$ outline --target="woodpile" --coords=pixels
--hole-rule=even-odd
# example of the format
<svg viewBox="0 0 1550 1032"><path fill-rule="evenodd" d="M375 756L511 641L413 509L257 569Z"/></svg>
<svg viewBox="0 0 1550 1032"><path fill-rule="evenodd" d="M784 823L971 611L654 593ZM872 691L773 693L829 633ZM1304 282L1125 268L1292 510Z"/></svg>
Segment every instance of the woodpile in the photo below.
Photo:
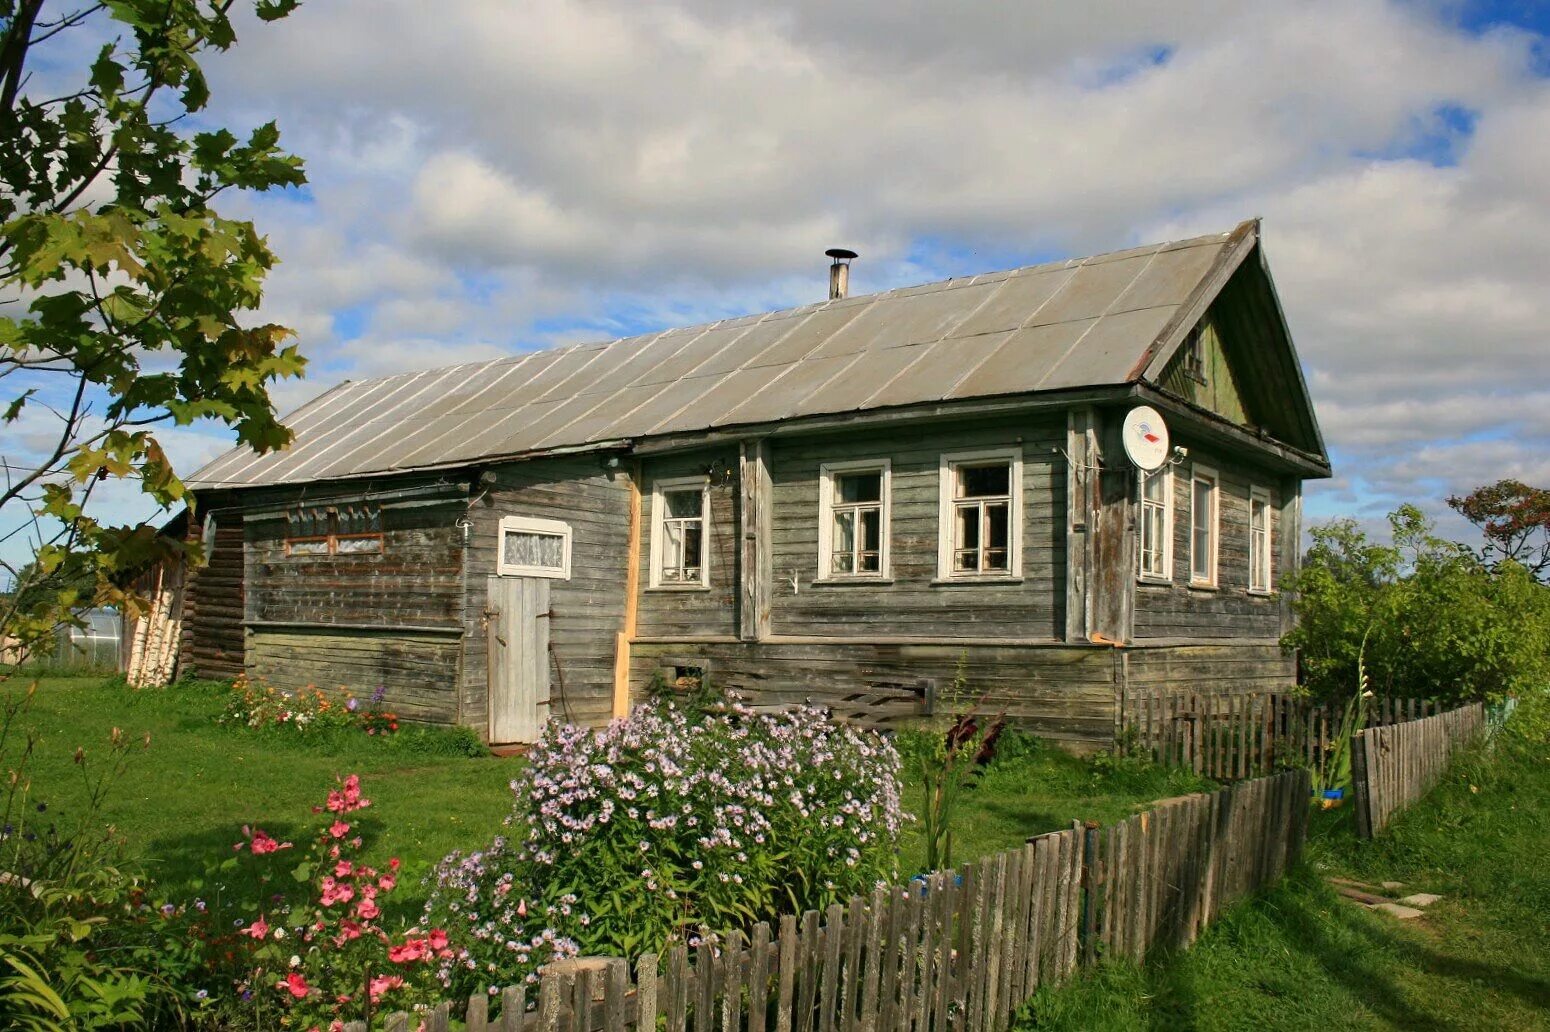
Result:
<svg viewBox="0 0 1550 1032"><path fill-rule="evenodd" d="M171 682L177 671L182 625L185 578L185 564L182 559L170 559L160 564L143 578L141 590L146 594L147 610L133 619L127 612L125 634L129 640L128 659L125 672L128 683L135 688L163 686Z"/></svg>

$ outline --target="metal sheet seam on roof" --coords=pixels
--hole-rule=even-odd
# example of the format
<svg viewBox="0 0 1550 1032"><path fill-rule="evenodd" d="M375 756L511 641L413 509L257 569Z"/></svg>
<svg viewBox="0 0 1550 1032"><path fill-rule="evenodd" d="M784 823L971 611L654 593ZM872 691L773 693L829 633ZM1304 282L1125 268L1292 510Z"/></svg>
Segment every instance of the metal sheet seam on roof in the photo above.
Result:
<svg viewBox="0 0 1550 1032"><path fill-rule="evenodd" d="M443 381L456 367L433 377L431 370L424 372L389 393L382 401L387 404L386 409L375 410L365 422L352 429L357 432L367 429L374 422L383 421L434 385ZM348 444L354 434L342 432L347 428L341 427L336 440L327 444L312 456L299 462L287 475L299 479L306 479L308 471L318 471L322 460L340 446ZM343 456L344 460L378 440L394 428L390 426L346 451ZM395 400L395 395L405 395Z"/></svg>
<svg viewBox="0 0 1550 1032"><path fill-rule="evenodd" d="M1159 246L1148 255L1146 263L1132 276L1127 284L1115 292L1114 297L1105 309L1067 348L1060 358L1051 364L1037 386L1041 388L1046 384L1059 368L1065 364L1094 330L1110 313L1109 311L1132 285L1140 278L1156 259L1161 249Z"/></svg>
<svg viewBox="0 0 1550 1032"><path fill-rule="evenodd" d="M307 443L298 435L288 447L279 451L262 454L251 454L247 463L227 474L234 478L242 478L241 482L252 483L255 472L265 469L271 471L283 467L287 459L298 453ZM353 413L372 396L389 389L389 381L384 378L371 383L364 381L358 382L355 389L342 395L336 405L326 412L327 419L337 419L341 413ZM320 413L319 427L327 426L327 421Z"/></svg>
<svg viewBox="0 0 1550 1032"><path fill-rule="evenodd" d="M305 427L320 419L331 406L338 404L355 389L357 381L345 380L303 404L286 423L293 432L293 441ZM269 453L260 454L255 451L244 451L236 447L205 464L189 479L208 483L207 478L219 475L224 476L249 467Z"/></svg>
<svg viewBox="0 0 1550 1032"><path fill-rule="evenodd" d="M473 409L464 418L423 444L414 446L414 450L404 455L395 466L411 461L418 455L439 443L447 437L456 433L478 418L485 409ZM526 365L528 355L523 355L522 361L515 363L469 399L471 402L492 390L514 372Z"/></svg>
<svg viewBox="0 0 1550 1032"><path fill-rule="evenodd" d="M324 472L349 472L347 464L360 452L400 428L395 425L388 425L375 435L350 450L327 466ZM371 426L373 422L384 421L391 412L441 384L447 378L444 374L379 417L375 417L363 425L363 429ZM496 359L467 370L462 382L467 383L502 360ZM405 439L412 435L412 430Z"/></svg>

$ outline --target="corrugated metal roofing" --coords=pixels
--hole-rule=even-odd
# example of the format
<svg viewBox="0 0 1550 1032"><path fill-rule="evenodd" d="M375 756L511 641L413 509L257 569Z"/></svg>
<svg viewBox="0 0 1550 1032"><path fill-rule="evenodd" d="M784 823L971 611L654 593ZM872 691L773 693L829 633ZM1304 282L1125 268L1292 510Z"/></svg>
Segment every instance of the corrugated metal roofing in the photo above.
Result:
<svg viewBox="0 0 1550 1032"><path fill-rule="evenodd" d="M585 344L491 361L340 384L287 417L296 439L285 451L259 456L244 447L230 451L188 478L192 486L209 488L302 482L417 469L596 443L913 404L1132 382L1140 363L1249 223L1233 231L1102 255L935 283L602 343Z"/></svg>

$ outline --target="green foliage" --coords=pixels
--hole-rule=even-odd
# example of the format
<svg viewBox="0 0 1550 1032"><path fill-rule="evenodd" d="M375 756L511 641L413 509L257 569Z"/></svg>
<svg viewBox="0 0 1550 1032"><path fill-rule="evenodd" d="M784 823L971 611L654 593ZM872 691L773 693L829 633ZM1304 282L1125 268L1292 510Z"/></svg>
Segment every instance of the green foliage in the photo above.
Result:
<svg viewBox="0 0 1550 1032"><path fill-rule="evenodd" d="M1427 521L1417 509L1405 505L1390 516L1393 544L1372 543L1352 520L1338 520L1311 530L1313 542L1301 570L1290 582L1300 623L1283 643L1300 650L1304 681L1314 696L1323 700L1342 699L1357 681L1364 640L1366 666L1376 695L1438 699L1446 703L1539 691L1550 679L1550 591L1515 562L1489 567L1462 546L1435 538Z"/></svg>
<svg viewBox="0 0 1550 1032"><path fill-rule="evenodd" d="M115 728L101 769L79 748L74 755L87 805L73 821L55 813L32 790L30 765L40 737L34 728L25 726L34 694L32 689L0 706L0 767L8 775L0 815L0 1011L10 1028L35 1030L116 1028L144 1022L172 997L151 977L148 946L138 934L133 916L141 894L140 879L123 865L122 844L111 827L104 828L98 821L104 799L127 767L131 741Z"/></svg>
<svg viewBox="0 0 1550 1032"><path fill-rule="evenodd" d="M48 439L29 454L7 453L14 468L0 493L0 509L16 524L32 518L34 561L12 571L19 589L0 603L0 631L28 646L88 605L139 605L122 586L127 576L162 557L185 552L198 563L200 546L159 536L151 526L105 524L87 512L94 487L107 478L130 480L160 506L186 501L188 495L156 435L156 427L214 419L234 428L238 439L262 451L285 445L291 433L276 420L268 389L276 378L299 375L305 363L280 325L248 325L275 257L251 223L222 217L212 205L223 191L293 187L305 182L300 160L282 151L274 124L259 125L243 140L224 128L185 129L210 98L200 59L236 43L229 2L122 0L44 16L42 0L12 0L0 6L0 230L0 293L16 301L16 311L0 315L0 419L6 427L37 415ZM56 97L39 91L29 76L44 39L55 62L47 79L64 85ZM254 9L266 22L288 14L296 0L258 0ZM74 52L86 55L74 69L56 58Z"/></svg>
<svg viewBox="0 0 1550 1032"><path fill-rule="evenodd" d="M910 738L909 769L921 786L921 808L919 816L926 847L926 869L932 871L952 868L954 828L962 795L971 788L995 757L999 740L1006 729L1004 714L986 716L976 702L954 713L951 720L939 721L935 732L918 733ZM960 678L951 697L962 696Z"/></svg>

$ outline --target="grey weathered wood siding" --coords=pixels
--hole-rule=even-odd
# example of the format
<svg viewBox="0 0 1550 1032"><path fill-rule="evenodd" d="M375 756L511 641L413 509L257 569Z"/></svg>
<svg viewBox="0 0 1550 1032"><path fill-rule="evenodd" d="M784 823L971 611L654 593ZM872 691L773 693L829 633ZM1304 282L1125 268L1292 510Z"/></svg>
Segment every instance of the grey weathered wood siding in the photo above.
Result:
<svg viewBox="0 0 1550 1032"><path fill-rule="evenodd" d="M1065 473L1054 448L1065 443L1064 414L1058 421L1045 418L966 425L931 425L775 442L771 451L773 563L772 631L777 635L870 636L926 636L940 638L1057 639L1064 628ZM1015 446L1022 447L1021 577L1017 583L946 583L937 581L941 456L946 453ZM821 464L887 458L891 467L890 568L884 584L862 580L823 583L819 567L819 480Z"/></svg>
<svg viewBox="0 0 1550 1032"><path fill-rule="evenodd" d="M1121 654L1107 647L1047 645L984 645L965 642L904 645L810 639L752 643L640 644L632 652L632 683L646 685L655 671L683 666L702 668L714 684L733 688L757 703L790 703L811 700L820 705L864 689L869 682L934 679L945 692L960 671L966 679L969 693L994 711L1004 709L1013 721L1080 752L1105 747L1113 740Z"/></svg>
<svg viewBox="0 0 1550 1032"><path fill-rule="evenodd" d="M1173 581L1169 584L1137 583L1134 622L1134 639L1255 639L1275 642L1280 636L1280 599L1275 595L1249 594L1249 501L1251 486L1268 491L1271 507L1272 586L1277 585L1284 568L1280 536L1281 476L1257 469L1237 458L1185 441L1190 450L1189 458L1175 468L1173 482ZM1219 533L1218 576L1215 588L1190 587L1191 469L1197 465L1212 467L1219 477Z"/></svg>
<svg viewBox="0 0 1550 1032"><path fill-rule="evenodd" d="M1296 683L1296 653L1283 651L1277 644L1262 644L1214 644L1137 647L1124 650L1124 680L1127 692L1134 694L1150 694L1162 690L1173 690L1228 694L1283 690Z"/></svg>
<svg viewBox="0 0 1550 1032"><path fill-rule="evenodd" d="M735 446L653 458L642 462L641 537L636 560L640 565L637 625L637 638L678 637L693 639L711 636L737 636L739 628L738 612L739 574L737 452ZM657 513L653 493L657 481L706 475L709 470L710 522L705 529L709 587L653 587L650 582L652 548L660 547L655 530Z"/></svg>
<svg viewBox="0 0 1550 1032"><path fill-rule="evenodd" d="M291 490L256 493L246 500L246 580L247 670L275 687L345 687L362 696L383 689L385 705L406 716L438 723L459 720L457 689L463 616L462 532L456 525L466 503L466 494L449 487L441 496L382 501L390 492L427 485L399 480L373 484L333 486L331 492ZM309 505L370 501L381 506L384 545L382 553L327 556L286 556L286 520L275 515L304 498Z"/></svg>
<svg viewBox="0 0 1550 1032"><path fill-rule="evenodd" d="M605 723L611 714L615 638L623 621L630 488L627 465L610 471L596 455L507 464L490 469L496 480L469 510L470 525L464 593L463 722L484 732L488 727L488 638L483 615L487 600L486 578L497 573L498 525L504 516L528 516L566 521L572 530L571 577L550 580L549 659L551 714L559 719L588 724Z"/></svg>

